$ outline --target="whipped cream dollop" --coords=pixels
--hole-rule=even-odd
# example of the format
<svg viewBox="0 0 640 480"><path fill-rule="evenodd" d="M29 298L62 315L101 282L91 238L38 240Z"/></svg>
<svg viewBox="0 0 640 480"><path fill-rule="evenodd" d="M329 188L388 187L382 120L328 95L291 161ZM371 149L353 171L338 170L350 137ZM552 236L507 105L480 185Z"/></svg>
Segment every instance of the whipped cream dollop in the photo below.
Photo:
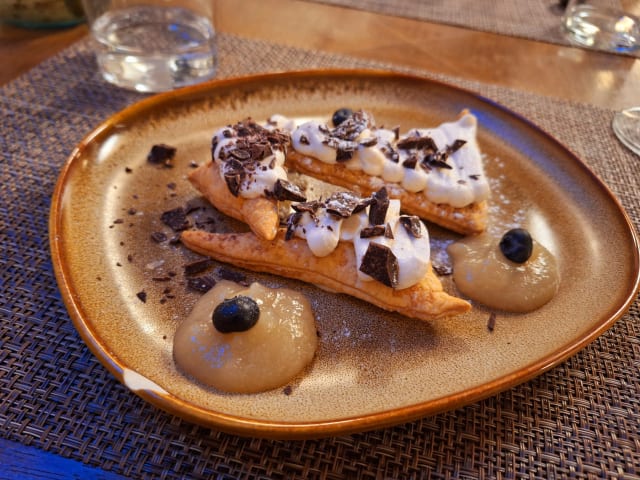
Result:
<svg viewBox="0 0 640 480"><path fill-rule="evenodd" d="M286 150L290 142L289 134L272 128L267 129L259 125L250 119L234 124L221 128L213 135L211 151L213 161L220 166L220 173L232 194L245 198L255 198L273 192L278 180L287 182L287 173L284 166Z"/></svg>
<svg viewBox="0 0 640 480"><path fill-rule="evenodd" d="M477 140L477 118L466 110L456 121L444 123L434 128L415 128L400 137L398 129L377 128L372 115L364 111L358 111L332 130L323 122L315 120L304 121L298 124L282 115L274 115L269 120L269 124L291 132L292 147L299 153L329 164L342 163L347 169L360 170L369 175L378 177L388 183L396 183L409 192L424 194L430 202L447 204L459 208L485 200L489 194L489 184L483 169L482 156Z"/></svg>
<svg viewBox="0 0 640 480"><path fill-rule="evenodd" d="M364 199L350 192L337 192L323 202L315 201L291 205L295 212L289 216L287 223L287 238L297 237L305 239L313 254L320 257L328 255L337 247L339 242L351 242L355 250L359 278L363 281L377 280L393 288L400 289L408 288L422 280L428 271L430 260L430 246L427 228L417 216L400 215L400 200L388 199L386 190L382 189L371 197Z"/></svg>

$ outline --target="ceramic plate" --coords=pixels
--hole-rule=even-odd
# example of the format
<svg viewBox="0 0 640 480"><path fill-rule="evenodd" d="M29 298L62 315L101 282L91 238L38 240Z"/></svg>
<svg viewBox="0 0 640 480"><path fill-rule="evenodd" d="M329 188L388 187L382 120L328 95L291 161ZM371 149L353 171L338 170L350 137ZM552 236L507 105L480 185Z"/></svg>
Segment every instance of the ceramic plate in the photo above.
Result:
<svg viewBox="0 0 640 480"><path fill-rule="evenodd" d="M523 118L475 94L425 79L378 72L323 71L268 75L220 81L149 98L113 116L88 135L74 151L61 174L53 199L50 223L52 255L58 282L73 322L90 349L118 380L153 405L197 423L242 435L279 438L320 437L389 426L471 403L537 376L585 347L626 311L636 294L638 283L638 241L629 219L614 196L579 159L548 135ZM252 281L298 289L309 297L316 313L320 344L314 363L286 388L253 395L223 394L192 381L177 370L172 359L172 336L201 294L188 289L184 265L198 257L170 240L158 243L151 238L154 232L172 233L160 220L160 214L199 197L185 178L194 165L209 160L211 134L219 127L250 117L262 122L275 112L296 118L329 116L335 109L346 106L371 111L379 125L399 126L403 132L414 126L431 126L453 119L465 107L479 117L479 138L492 188L489 230L497 234L512 226L523 226L558 259L562 284L555 299L531 314L498 314L492 331L487 327L490 311L476 304L470 314L426 323L383 312L360 301L274 276L244 272L232 266L213 265L213 275L236 270ZM152 145L162 143L178 148L172 169L147 163L147 155ZM432 248L436 254L457 237L430 225ZM206 218L220 229L244 228L211 210ZM446 290L456 293L450 277L442 277Z"/></svg>

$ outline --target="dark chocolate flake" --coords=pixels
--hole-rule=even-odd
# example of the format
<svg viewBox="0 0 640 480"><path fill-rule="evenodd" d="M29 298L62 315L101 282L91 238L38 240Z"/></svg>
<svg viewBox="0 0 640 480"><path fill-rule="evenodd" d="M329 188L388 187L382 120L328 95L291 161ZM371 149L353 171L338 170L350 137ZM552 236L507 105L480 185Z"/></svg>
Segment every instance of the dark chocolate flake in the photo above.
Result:
<svg viewBox="0 0 640 480"><path fill-rule="evenodd" d="M402 166L409 169L415 169L416 166L418 162L418 158L416 155L412 155L403 161Z"/></svg>
<svg viewBox="0 0 640 480"><path fill-rule="evenodd" d="M381 236L385 234L386 227L381 225L375 225L377 226L367 227L363 228L360 232L360 238L369 238L377 236Z"/></svg>
<svg viewBox="0 0 640 480"><path fill-rule="evenodd" d="M338 148L336 154L336 161L340 163L341 162L345 162L352 159L353 158L354 150L350 150Z"/></svg>
<svg viewBox="0 0 640 480"><path fill-rule="evenodd" d="M372 225L381 225L385 223L386 214L389 206L389 200L387 191L385 187L382 187L379 191L374 193L372 197L372 202L370 206L369 213L369 220Z"/></svg>
<svg viewBox="0 0 640 480"><path fill-rule="evenodd" d="M495 312L491 312L491 313L488 319L487 328L490 332L493 332L496 322L496 317L497 317Z"/></svg>
<svg viewBox="0 0 640 480"><path fill-rule="evenodd" d="M137 293L136 294L136 295L139 299L141 301L144 303L146 303L147 297L147 295L145 291L143 290Z"/></svg>
<svg viewBox="0 0 640 480"><path fill-rule="evenodd" d="M212 259L202 259L189 263L184 266L184 273L188 276L192 276L203 272L212 267L214 263Z"/></svg>
<svg viewBox="0 0 640 480"><path fill-rule="evenodd" d="M203 293L205 293L211 289L218 282L211 276L203 276L199 277L192 277L187 279L187 287L192 290Z"/></svg>
<svg viewBox="0 0 640 480"><path fill-rule="evenodd" d="M190 227L190 223L186 215L186 211L181 207L176 208L162 213L161 217L161 221L166 225L176 232L184 230Z"/></svg>
<svg viewBox="0 0 640 480"><path fill-rule="evenodd" d="M274 197L278 200L288 200L298 202L306 202L306 197L303 191L299 187L288 181L282 179L278 179L275 184L273 191Z"/></svg>
<svg viewBox="0 0 640 480"><path fill-rule="evenodd" d="M358 206L361 200L358 196L349 192L334 192L325 202L325 207L327 212L341 218L347 218L352 215L354 211Z"/></svg>
<svg viewBox="0 0 640 480"><path fill-rule="evenodd" d="M165 144L156 144L158 145L153 145L147 157L147 162L154 164L162 164L166 166L169 166L175 155L177 150L176 148Z"/></svg>
<svg viewBox="0 0 640 480"><path fill-rule="evenodd" d="M151 235L151 239L155 242L157 243L161 243L167 240L167 238L168 238L166 234L162 232L153 232Z"/></svg>
<svg viewBox="0 0 640 480"><path fill-rule="evenodd" d="M232 270L223 267L219 267L216 272L218 277L223 280L227 280L232 281L238 283L242 285L247 285L248 287L247 279L246 275L240 272Z"/></svg>
<svg viewBox="0 0 640 480"><path fill-rule="evenodd" d="M397 259L389 247L374 242L370 242L368 247L362 260L359 270L385 285L394 289L398 284L399 267Z"/></svg>
<svg viewBox="0 0 640 480"><path fill-rule="evenodd" d="M414 215L410 216L406 215L402 215L399 219L404 228L406 229L409 234L416 238L420 238L422 235L422 226L419 217Z"/></svg>
<svg viewBox="0 0 640 480"><path fill-rule="evenodd" d="M467 143L465 140L460 139L456 139L453 143L453 144L447 147L447 152L450 153L454 153Z"/></svg>

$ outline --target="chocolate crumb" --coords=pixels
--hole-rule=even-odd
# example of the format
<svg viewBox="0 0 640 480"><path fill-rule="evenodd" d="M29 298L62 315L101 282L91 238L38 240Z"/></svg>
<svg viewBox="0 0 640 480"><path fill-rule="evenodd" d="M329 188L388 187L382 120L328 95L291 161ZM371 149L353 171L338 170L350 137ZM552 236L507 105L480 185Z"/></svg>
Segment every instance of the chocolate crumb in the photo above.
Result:
<svg viewBox="0 0 640 480"><path fill-rule="evenodd" d="M186 229L190 227L190 223L186 216L186 211L181 207L180 207L164 212L161 216L161 221L175 231L181 231Z"/></svg>
<svg viewBox="0 0 640 480"><path fill-rule="evenodd" d="M437 274L441 276L447 276L452 274L453 272L453 268L448 264L436 262L437 261L432 260L432 267L433 269L436 273Z"/></svg>
<svg viewBox="0 0 640 480"><path fill-rule="evenodd" d="M171 162L173 159L177 150L176 148L165 144L156 144L158 145L153 145L147 157L147 162L154 164L161 164L167 167L172 167Z"/></svg>
<svg viewBox="0 0 640 480"><path fill-rule="evenodd" d="M487 325L487 329L491 332L493 332L496 322L496 313L492 311L489 317Z"/></svg>
<svg viewBox="0 0 640 480"><path fill-rule="evenodd" d="M135 215L137 212L138 211L134 208L129 208L127 211L128 214L131 215Z"/></svg>
<svg viewBox="0 0 640 480"><path fill-rule="evenodd" d="M124 220L120 218L119 218L115 220L114 219L113 224L123 224L124 222Z"/></svg>
<svg viewBox="0 0 640 480"><path fill-rule="evenodd" d="M210 268L214 262L210 259L204 259L189 263L184 266L184 273L188 276L192 276L203 272Z"/></svg>
<svg viewBox="0 0 640 480"><path fill-rule="evenodd" d="M399 267L397 259L389 247L371 241L363 258L359 270L389 287L394 288L398 285L398 281Z"/></svg>
<svg viewBox="0 0 640 480"><path fill-rule="evenodd" d="M125 167L125 173L132 173L132 169L128 167Z"/></svg>
<svg viewBox="0 0 640 480"><path fill-rule="evenodd" d="M288 385L283 388L283 393L288 396L292 394L293 390L291 386L289 385Z"/></svg>
<svg viewBox="0 0 640 480"><path fill-rule="evenodd" d="M155 242L157 243L161 243L167 240L167 238L168 238L166 234L162 232L153 232L151 235L151 239Z"/></svg>
<svg viewBox="0 0 640 480"><path fill-rule="evenodd" d="M132 254L128 254L127 257L128 262L131 263L132 263L133 259L133 255Z"/></svg>
<svg viewBox="0 0 640 480"><path fill-rule="evenodd" d="M139 292L135 295L144 303L146 303L147 297L147 295L145 291L143 290Z"/></svg>
<svg viewBox="0 0 640 480"><path fill-rule="evenodd" d="M245 274L222 267L219 267L216 272L218 277L222 280L227 280L235 282L245 286L248 286L247 278Z"/></svg>
<svg viewBox="0 0 640 480"><path fill-rule="evenodd" d="M187 287L192 290L203 293L205 293L215 286L217 280L211 276L202 276L200 277L193 277L187 279Z"/></svg>
<svg viewBox="0 0 640 480"><path fill-rule="evenodd" d="M171 190L175 190L177 186L175 182L171 182L167 184L167 188L169 188Z"/></svg>
<svg viewBox="0 0 640 480"><path fill-rule="evenodd" d="M152 280L156 282L165 282L170 281L171 278L167 275L163 276L156 276L152 277Z"/></svg>

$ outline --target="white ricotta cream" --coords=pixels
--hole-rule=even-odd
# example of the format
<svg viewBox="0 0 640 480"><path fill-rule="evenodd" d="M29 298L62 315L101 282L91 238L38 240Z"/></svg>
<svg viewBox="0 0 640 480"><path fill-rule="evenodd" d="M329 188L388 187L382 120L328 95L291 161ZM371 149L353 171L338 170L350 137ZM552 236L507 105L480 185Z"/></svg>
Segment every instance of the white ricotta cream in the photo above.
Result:
<svg viewBox="0 0 640 480"><path fill-rule="evenodd" d="M398 136L396 131L375 127L372 116L363 112L358 112L361 116L355 123L362 122L357 135L345 138L342 125L332 131L325 123L313 120L303 122L299 125L280 115L272 117L273 123L291 131L292 145L297 152L329 164L342 163L346 168L361 170L368 175L379 177L386 182L397 183L410 192L424 194L430 202L447 204L456 207L464 207L472 203L484 201L489 196L489 185L483 169L481 152L477 140L477 119L473 114L466 112L456 121L444 123L434 128L413 129L403 136Z"/></svg>
<svg viewBox="0 0 640 480"><path fill-rule="evenodd" d="M246 145L242 145L243 140L239 138L236 130L232 127L224 127L216 132L213 138L212 158L220 167L220 174L224 181L226 176L235 174L239 163L243 165L242 173L237 194L244 198L255 198L264 195L265 191L273 191L274 186L278 179L287 180L287 173L284 168L285 156L285 150L269 146L264 155L259 158L248 161L242 158L247 150ZM257 138L255 143L269 144L262 139Z"/></svg>
<svg viewBox="0 0 640 480"><path fill-rule="evenodd" d="M365 238L360 237L363 229L371 226L369 219L369 207L346 218L342 218L329 212L326 208L319 208L313 213L304 211L294 227L294 235L305 240L315 256L328 256L337 246L340 241L352 242L355 250L359 278L363 281L372 281L372 277L359 270L371 242L379 243L389 248L397 260L398 266L398 281L395 289L406 289L422 280L428 271L430 259L430 247L428 231L425 225L416 216L415 220L419 226L420 236L416 237L402 224L400 213L400 201L391 199L383 222L387 227L387 233Z"/></svg>

